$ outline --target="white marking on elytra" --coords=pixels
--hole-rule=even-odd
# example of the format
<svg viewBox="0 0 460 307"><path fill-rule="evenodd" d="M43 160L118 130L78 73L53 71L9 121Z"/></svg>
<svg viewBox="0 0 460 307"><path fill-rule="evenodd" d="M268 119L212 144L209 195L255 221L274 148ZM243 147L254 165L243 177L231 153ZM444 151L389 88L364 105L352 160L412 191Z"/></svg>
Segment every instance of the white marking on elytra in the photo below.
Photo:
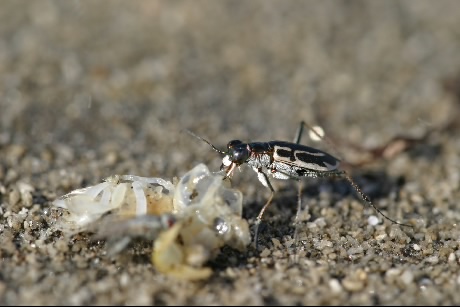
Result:
<svg viewBox="0 0 460 307"><path fill-rule="evenodd" d="M300 153L304 153L308 154L312 156L316 156L320 157L325 156L325 154L320 152L315 153L304 151L295 151L295 154Z"/></svg>
<svg viewBox="0 0 460 307"><path fill-rule="evenodd" d="M337 161L334 165L330 164L326 162L322 162L326 165L328 171L330 171L338 169L338 168L340 164L341 163Z"/></svg>
<svg viewBox="0 0 460 307"><path fill-rule="evenodd" d="M328 164L327 162L322 162L325 166L320 165L315 163L308 163L303 161L296 156L300 153L305 153L314 156L326 156L322 153L312 153L304 151L294 151L295 157L295 161L293 161L289 158L281 156L277 153L277 150L280 149L292 152L292 149L275 146L275 150L274 151L273 156L276 161L283 162L287 164L291 164L295 163L296 167L304 168L317 171L331 171L337 169L339 165L338 160L335 165Z"/></svg>
<svg viewBox="0 0 460 307"><path fill-rule="evenodd" d="M294 154L294 155L298 153L303 153L308 154L313 156L317 156L320 157L325 156L325 154L321 152L314 152L302 151L294 150ZM292 148L279 146L275 146L274 149L274 154L276 157L280 157L277 153L278 150L282 150L290 152L292 152L293 150Z"/></svg>

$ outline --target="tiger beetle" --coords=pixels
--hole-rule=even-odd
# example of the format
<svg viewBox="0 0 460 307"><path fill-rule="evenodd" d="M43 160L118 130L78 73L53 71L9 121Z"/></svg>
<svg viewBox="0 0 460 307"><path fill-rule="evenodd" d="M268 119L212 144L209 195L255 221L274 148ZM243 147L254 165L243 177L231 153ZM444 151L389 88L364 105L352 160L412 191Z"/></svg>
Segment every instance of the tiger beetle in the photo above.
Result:
<svg viewBox="0 0 460 307"><path fill-rule="evenodd" d="M340 160L332 155L320 150L314 148L299 144L301 139L304 127L308 127L317 137L322 138L316 130L308 125L302 120L293 142L280 141L258 142L245 143L239 140L232 140L227 145L227 151L223 151L217 148L207 140L187 130L189 134L205 142L212 147L212 149L224 156L220 169L226 173L223 179L231 178L236 167L246 163L256 172L259 180L265 187L269 188L271 192L270 196L257 217L254 242L257 249L258 237L258 229L264 213L272 201L275 191L269 179L268 174L277 179L293 179L298 181L303 177L319 178L320 177L342 177L346 179L366 203L376 210L381 216L395 224L408 227L413 227L410 225L400 223L390 218L386 215L372 203L369 197L363 192L349 175L343 170L339 170ZM299 205L298 211L300 211L300 200Z"/></svg>

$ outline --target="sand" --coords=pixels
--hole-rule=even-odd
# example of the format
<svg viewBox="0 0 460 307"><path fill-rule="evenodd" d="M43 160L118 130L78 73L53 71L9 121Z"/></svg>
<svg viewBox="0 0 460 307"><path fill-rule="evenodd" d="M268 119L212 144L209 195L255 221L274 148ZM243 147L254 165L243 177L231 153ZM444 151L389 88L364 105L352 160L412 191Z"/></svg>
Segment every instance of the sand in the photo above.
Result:
<svg viewBox="0 0 460 307"><path fill-rule="evenodd" d="M0 305L276 305L460 305L459 190L460 144L457 121L460 96L460 3L456 1L250 1L1 1L0 6ZM346 168L365 193L389 216L414 228L393 225L364 204L345 180L330 178L303 180L301 223L298 227L298 242L294 242L297 189L296 181L271 180L277 192L264 216L258 251L250 245L245 253L224 247L218 257L207 264L214 271L209 280L196 282L182 281L157 272L151 261L152 241L140 240L116 256L108 256L108 242L93 239L88 231L69 237L52 227L62 212L51 209L52 200L75 189L95 184L114 174L130 174L174 180L201 162L218 172L222 157L207 145L183 132L187 128L223 149L232 138L248 141L293 140L300 121L321 125L334 144L314 144L304 136L302 143L335 153L356 166ZM243 166L232 179L232 186L243 193L243 216L253 228L255 219L270 194L251 169ZM404 151L371 157L365 149L386 145L395 135L419 139ZM370 157L370 163L359 163Z"/></svg>

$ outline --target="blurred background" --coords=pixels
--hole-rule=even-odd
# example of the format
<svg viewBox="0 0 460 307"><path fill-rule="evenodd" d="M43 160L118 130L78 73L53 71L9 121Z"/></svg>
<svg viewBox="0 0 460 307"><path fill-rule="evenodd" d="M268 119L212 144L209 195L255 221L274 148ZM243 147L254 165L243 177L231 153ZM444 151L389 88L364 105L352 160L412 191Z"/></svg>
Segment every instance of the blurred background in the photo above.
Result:
<svg viewBox="0 0 460 307"><path fill-rule="evenodd" d="M7 190L19 181L30 183L40 194L42 202L115 174L133 174L141 176L169 178L179 176L199 162L206 163L211 169L218 170L220 157L205 144L182 131L187 128L221 148L232 138L248 141L293 140L300 120L320 125L336 140L372 147L384 144L397 134L418 138L430 131L456 122L460 81L460 2L454 0L434 1L165 1L15 1L0 1L0 194L5 195ZM427 155L428 159L415 161L405 157L388 166L388 172L394 177L403 176L409 183L418 180L421 175L433 176L423 181L429 186L448 177L458 184L458 141L455 135L443 134L431 142L452 148L451 159ZM249 170L248 175L238 174L237 187L246 189L247 202L254 202L254 190L260 190L258 202L262 203L268 194ZM445 168L434 172L431 167L445 164ZM427 194L439 195L439 189ZM8 302L29 302L13 299Z"/></svg>
<svg viewBox="0 0 460 307"><path fill-rule="evenodd" d="M275 1L252 2L228 1L2 1L0 13L1 133L0 144L12 143L52 150L58 143L71 147L75 155L106 154L110 151L122 156L126 150L152 163L146 167L134 167L141 172L165 171L168 175L193 152L198 152L196 159L203 158L206 147L183 139L182 129L189 129L209 139L217 146L224 146L230 139L259 140L292 140L300 119L324 125L329 133L363 144L376 145L398 133L421 134L429 127L445 121L451 109L443 85L444 80L458 75L460 65L459 12L457 2L407 1L368 2L362 1L292 1L279 3Z"/></svg>

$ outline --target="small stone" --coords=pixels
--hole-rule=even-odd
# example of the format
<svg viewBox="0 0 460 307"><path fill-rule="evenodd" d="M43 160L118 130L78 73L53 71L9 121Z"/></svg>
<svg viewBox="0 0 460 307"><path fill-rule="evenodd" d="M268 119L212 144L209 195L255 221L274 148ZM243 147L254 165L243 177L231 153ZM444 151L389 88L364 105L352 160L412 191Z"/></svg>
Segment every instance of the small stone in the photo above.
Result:
<svg viewBox="0 0 460 307"><path fill-rule="evenodd" d="M8 197L8 201L10 206L14 206L15 205L19 202L20 198L20 194L19 190L15 187L14 187L10 189Z"/></svg>
<svg viewBox="0 0 460 307"><path fill-rule="evenodd" d="M340 283L337 279L332 279L330 280L329 281L329 287L330 287L332 292L337 294L338 293L342 292L342 287Z"/></svg>
<svg viewBox="0 0 460 307"><path fill-rule="evenodd" d="M346 290L354 292L362 290L364 287L364 283L361 281L354 279L348 278L344 278L346 279L342 280L342 285Z"/></svg>
<svg viewBox="0 0 460 307"><path fill-rule="evenodd" d="M432 256L427 258L426 257L425 261L430 263L433 264L437 264L439 261L439 257L437 256Z"/></svg>
<svg viewBox="0 0 460 307"><path fill-rule="evenodd" d="M406 285L408 285L412 283L414 278L413 273L409 270L405 270L400 277L402 282Z"/></svg>
<svg viewBox="0 0 460 307"><path fill-rule="evenodd" d="M368 221L369 225L374 226L378 225L379 224L379 220L377 216L373 215L371 216L369 216Z"/></svg>
<svg viewBox="0 0 460 307"><path fill-rule="evenodd" d="M260 253L260 257L264 258L269 256L271 252L270 251L268 248L266 248Z"/></svg>

